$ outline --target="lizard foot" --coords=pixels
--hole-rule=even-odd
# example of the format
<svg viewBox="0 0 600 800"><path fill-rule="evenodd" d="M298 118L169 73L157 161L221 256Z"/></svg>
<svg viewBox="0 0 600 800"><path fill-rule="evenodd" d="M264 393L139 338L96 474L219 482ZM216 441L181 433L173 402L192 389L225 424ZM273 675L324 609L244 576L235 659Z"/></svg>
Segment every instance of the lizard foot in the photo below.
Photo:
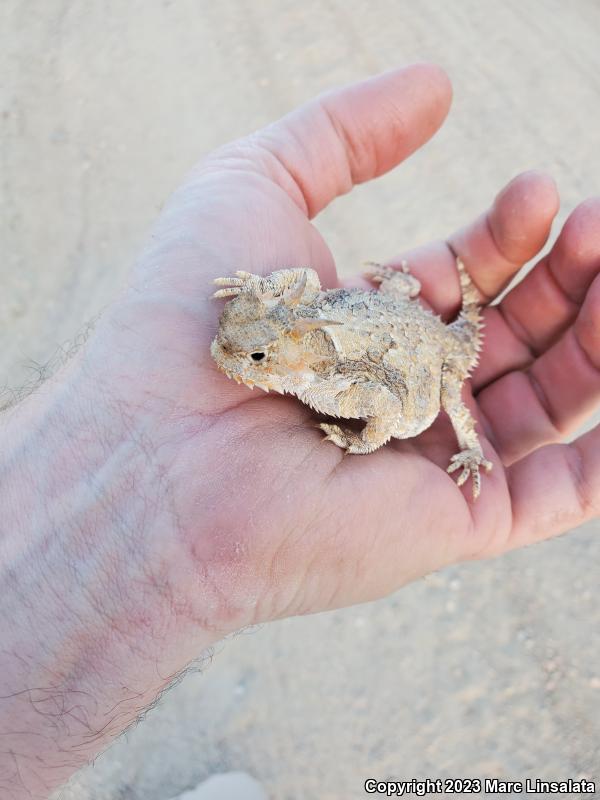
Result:
<svg viewBox="0 0 600 800"><path fill-rule="evenodd" d="M326 423L322 423L318 426L327 434L324 441L330 441L351 454L366 454L378 448L381 444L371 442L365 439L363 434L354 431L349 429L344 429L335 424Z"/></svg>
<svg viewBox="0 0 600 800"><path fill-rule="evenodd" d="M373 282L380 284L380 291L390 294L399 298L408 298L413 299L417 297L421 288L420 282L409 272L408 262L403 261L399 270L374 262L366 262L365 266L368 268L364 273L367 278Z"/></svg>
<svg viewBox="0 0 600 800"><path fill-rule="evenodd" d="M475 499L479 496L481 488L480 467L489 472L492 468L492 463L485 458L482 452L478 449L467 449L453 456L446 471L450 473L462 467L462 471L457 480L457 485L462 486L471 475L473 483L473 498Z"/></svg>

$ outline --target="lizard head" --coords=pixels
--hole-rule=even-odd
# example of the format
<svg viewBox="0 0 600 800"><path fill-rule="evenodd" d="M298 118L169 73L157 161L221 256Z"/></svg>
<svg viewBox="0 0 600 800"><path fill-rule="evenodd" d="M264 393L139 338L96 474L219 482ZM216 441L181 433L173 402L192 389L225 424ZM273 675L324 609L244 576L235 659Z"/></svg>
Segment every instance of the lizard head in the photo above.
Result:
<svg viewBox="0 0 600 800"><path fill-rule="evenodd" d="M211 345L211 353L219 368L230 377L251 387L256 385L267 391L272 390L279 392L291 391L291 385L303 377L307 378L313 356L304 339L309 332L337 323L306 316L306 308L298 305L293 289L279 297L265 297L251 291L242 291L232 300L227 303L220 317L218 333Z"/></svg>

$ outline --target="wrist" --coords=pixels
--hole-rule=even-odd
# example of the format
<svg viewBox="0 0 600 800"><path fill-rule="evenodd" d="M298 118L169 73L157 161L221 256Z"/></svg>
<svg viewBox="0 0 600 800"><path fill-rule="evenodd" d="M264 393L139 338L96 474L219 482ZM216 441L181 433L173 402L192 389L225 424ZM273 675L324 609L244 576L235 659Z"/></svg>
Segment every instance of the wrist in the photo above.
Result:
<svg viewBox="0 0 600 800"><path fill-rule="evenodd" d="M215 592L200 583L197 566L185 562L177 531L177 511L172 502L172 489L158 440L148 432L152 422L141 412L137 420L118 400L90 381L88 363L78 357L61 373L0 419L0 506L3 518L0 542L0 704L0 733L19 736L19 752L45 759L60 783L133 721L178 672L230 629ZM38 786L32 776L28 790L43 797L48 787ZM65 749L75 756L65 764Z"/></svg>

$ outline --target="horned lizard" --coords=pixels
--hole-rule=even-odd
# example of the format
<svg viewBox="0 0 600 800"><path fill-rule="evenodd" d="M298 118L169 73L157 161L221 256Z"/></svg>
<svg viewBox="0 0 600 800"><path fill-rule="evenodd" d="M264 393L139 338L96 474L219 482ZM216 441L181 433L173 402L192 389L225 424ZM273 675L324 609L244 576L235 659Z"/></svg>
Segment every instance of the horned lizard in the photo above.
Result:
<svg viewBox="0 0 600 800"><path fill-rule="evenodd" d="M461 399L461 385L477 362L482 339L482 324L477 294L461 261L456 259L462 294L462 307L456 319L447 325L417 300L421 283L411 274L405 261L400 270L370 263L369 279L381 286L378 292L355 289L322 290L317 273L311 268L281 269L265 277L238 270L233 277L216 279L216 298L233 298L223 310L211 353L220 369L230 377L251 387L293 394L320 413L335 417L367 420L361 432L327 422L319 424L328 439L351 454L371 453L394 437L402 439L415 436L432 425L441 407L449 414L461 451L450 459L449 472L462 469L457 482L460 487L471 475L475 499L480 493L480 468L491 469L491 463L484 458L472 415Z"/></svg>

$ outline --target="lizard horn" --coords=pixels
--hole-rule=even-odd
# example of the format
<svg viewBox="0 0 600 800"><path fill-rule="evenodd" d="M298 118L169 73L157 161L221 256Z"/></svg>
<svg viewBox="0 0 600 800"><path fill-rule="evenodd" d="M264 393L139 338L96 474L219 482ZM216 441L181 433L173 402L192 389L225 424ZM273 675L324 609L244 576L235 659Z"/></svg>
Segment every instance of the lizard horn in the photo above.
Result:
<svg viewBox="0 0 600 800"><path fill-rule="evenodd" d="M285 292L283 297L284 301L287 306L295 306L300 302L305 290L307 282L307 276L304 272L295 284L291 286L289 290Z"/></svg>
<svg viewBox="0 0 600 800"><path fill-rule="evenodd" d="M292 334L296 334L297 336L301 337L310 331L330 326L342 325L344 323L332 320L322 319L306 318L302 317L295 320L292 325L291 330Z"/></svg>

